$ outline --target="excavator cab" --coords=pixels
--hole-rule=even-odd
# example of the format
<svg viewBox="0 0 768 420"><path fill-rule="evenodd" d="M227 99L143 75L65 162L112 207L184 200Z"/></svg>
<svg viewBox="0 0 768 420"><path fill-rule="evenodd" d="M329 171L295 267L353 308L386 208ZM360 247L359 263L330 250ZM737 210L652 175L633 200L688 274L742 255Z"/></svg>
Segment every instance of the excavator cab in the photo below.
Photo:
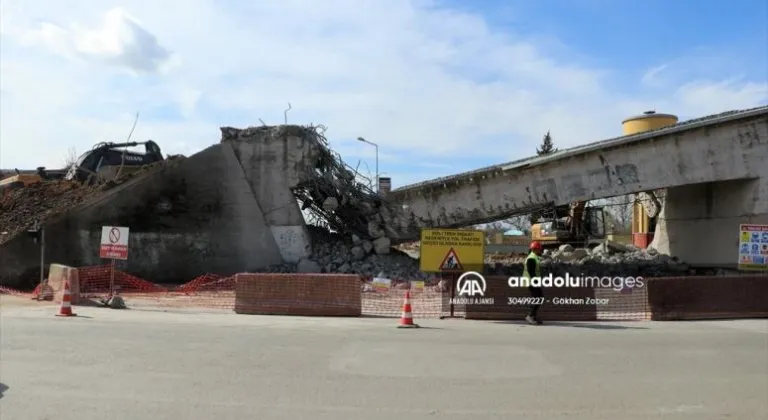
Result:
<svg viewBox="0 0 768 420"><path fill-rule="evenodd" d="M532 225L531 230L532 240L539 241L546 248L556 248L564 244L570 244L576 247L586 247L590 248L600 243L606 236L605 220L603 207L587 207L584 201L567 206L563 206L542 212L545 221Z"/></svg>
<svg viewBox="0 0 768 420"><path fill-rule="evenodd" d="M585 209L584 220L584 233L591 239L604 239L606 236L606 230L604 212L603 207L589 207Z"/></svg>
<svg viewBox="0 0 768 420"><path fill-rule="evenodd" d="M92 178L91 176L97 174L105 168L118 166L129 167L143 166L164 160L159 146L152 140L144 142L114 143L101 143L97 145L91 150L81 155L77 161L70 167L65 176L65 180L85 182ZM137 145L144 145L145 149L145 153L139 153L132 151L128 151L127 147L139 146ZM127 148L122 150L119 148Z"/></svg>

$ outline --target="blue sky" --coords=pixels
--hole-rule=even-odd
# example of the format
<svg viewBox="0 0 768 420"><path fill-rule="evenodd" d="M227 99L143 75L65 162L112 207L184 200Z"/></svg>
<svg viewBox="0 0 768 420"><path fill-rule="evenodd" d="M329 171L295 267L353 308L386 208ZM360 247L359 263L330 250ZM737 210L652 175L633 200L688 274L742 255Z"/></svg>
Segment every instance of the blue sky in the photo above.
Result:
<svg viewBox="0 0 768 420"><path fill-rule="evenodd" d="M567 147L620 135L620 120L651 108L689 118L767 103L768 43L766 2L741 0L722 2L567 0L508 1L346 0L225 1L73 0L64 5L43 0L3 1L0 115L0 167L59 166L72 151L78 154L99 141L120 141L127 135L137 110L141 115L134 138L156 140L167 153L191 154L218 141L218 127L282 123L286 103L290 102L289 123L327 125L329 142L354 166L361 161L374 171L373 148L353 140L360 135L380 145L380 171L392 177L396 186L529 156L548 129L558 146Z"/></svg>

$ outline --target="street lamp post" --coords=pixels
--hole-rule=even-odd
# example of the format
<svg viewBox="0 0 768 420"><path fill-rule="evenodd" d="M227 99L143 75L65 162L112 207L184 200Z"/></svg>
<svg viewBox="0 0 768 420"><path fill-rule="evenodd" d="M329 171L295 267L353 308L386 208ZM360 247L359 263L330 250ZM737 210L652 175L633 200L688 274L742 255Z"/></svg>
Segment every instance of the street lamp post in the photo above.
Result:
<svg viewBox="0 0 768 420"><path fill-rule="evenodd" d="M379 161L378 154L378 145L365 139L362 137L358 137L357 140L364 143L371 145L375 147L375 163L376 181L375 179L376 185L376 192L379 193L379 170L378 159Z"/></svg>

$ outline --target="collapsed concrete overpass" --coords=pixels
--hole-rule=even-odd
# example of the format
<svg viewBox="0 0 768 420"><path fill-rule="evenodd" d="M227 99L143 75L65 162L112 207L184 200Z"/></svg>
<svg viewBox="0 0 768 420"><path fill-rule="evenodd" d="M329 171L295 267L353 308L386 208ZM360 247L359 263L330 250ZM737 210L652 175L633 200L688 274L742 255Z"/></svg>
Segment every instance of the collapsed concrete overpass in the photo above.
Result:
<svg viewBox="0 0 768 420"><path fill-rule="evenodd" d="M186 159L175 161L99 195L66 212L45 219L49 260L77 266L99 264L98 247L101 225L119 225L131 227L129 272L161 282L186 281L204 272L225 273L254 270L311 257L312 243L301 211L306 210L325 220L329 227L363 237L359 252L348 257L358 261L363 253L387 253L390 244L418 239L422 227L461 227L497 220L547 206L667 188L666 201L657 226L656 249L694 263L735 264L738 224L743 223L768 223L768 106L694 120L660 130L608 140L563 151L546 157L508 163L396 189L383 200L356 180L357 174L330 151L321 135L313 128L290 126L245 128L222 128L222 141ZM36 280L40 249L21 235L0 241L0 285ZM17 233L27 228L19 225Z"/></svg>
<svg viewBox="0 0 768 420"><path fill-rule="evenodd" d="M221 127L222 141L188 158L167 161L139 176L102 192L63 212L32 205L41 201L38 187L20 190L19 199L8 202L0 198L0 212L18 212L22 207L27 209L13 226L0 226L0 285L20 285L35 281L39 272L39 246L21 233L38 218L46 229L46 256L48 260L75 266L103 264L99 254L100 226L126 226L130 228L129 258L124 268L131 273L161 282L185 281L207 272L222 273L255 270L286 263L297 263L311 254L311 238L296 196L301 196L310 209L323 212L323 204L330 197L338 197L339 206L327 217L336 225L345 222L358 231L368 229L366 218L355 218L361 207L371 208L370 202L380 201L374 192L350 183L356 176L333 155L322 136L314 127L278 126L241 129ZM73 192L89 189L81 186ZM344 189L356 189L352 194ZM348 196L355 200L342 200Z"/></svg>
<svg viewBox="0 0 768 420"><path fill-rule="evenodd" d="M411 185L393 190L387 197L391 214L384 214L387 233L394 242L416 240L422 227L459 227L479 224L533 211L542 207L668 188L666 201L657 226L655 246L659 251L678 256L690 263L735 264L738 224L743 223L768 223L768 106L748 110L731 112L689 121L654 131L602 141L558 152L548 156L517 161Z"/></svg>

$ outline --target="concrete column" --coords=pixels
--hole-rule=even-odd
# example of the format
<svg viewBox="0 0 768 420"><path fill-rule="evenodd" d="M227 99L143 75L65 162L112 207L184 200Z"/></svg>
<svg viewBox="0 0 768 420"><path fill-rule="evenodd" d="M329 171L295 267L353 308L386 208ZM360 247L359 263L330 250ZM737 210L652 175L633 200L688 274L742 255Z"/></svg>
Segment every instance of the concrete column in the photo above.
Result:
<svg viewBox="0 0 768 420"><path fill-rule="evenodd" d="M768 209L766 195L768 188L768 177L752 180L740 180L690 185L668 189L666 199L661 211L657 225L654 240L650 246L661 252L676 256L691 264L733 267L737 265L739 233L739 224L768 224Z"/></svg>
<svg viewBox="0 0 768 420"><path fill-rule="evenodd" d="M222 129L226 141L231 144L239 162L251 186L253 194L257 199L263 212L265 221L270 228L284 261L295 263L311 254L311 242L300 207L292 191L304 178L314 163L314 149L318 146L315 140L306 137L307 131L299 127L289 126L251 128L243 130L229 129Z"/></svg>

